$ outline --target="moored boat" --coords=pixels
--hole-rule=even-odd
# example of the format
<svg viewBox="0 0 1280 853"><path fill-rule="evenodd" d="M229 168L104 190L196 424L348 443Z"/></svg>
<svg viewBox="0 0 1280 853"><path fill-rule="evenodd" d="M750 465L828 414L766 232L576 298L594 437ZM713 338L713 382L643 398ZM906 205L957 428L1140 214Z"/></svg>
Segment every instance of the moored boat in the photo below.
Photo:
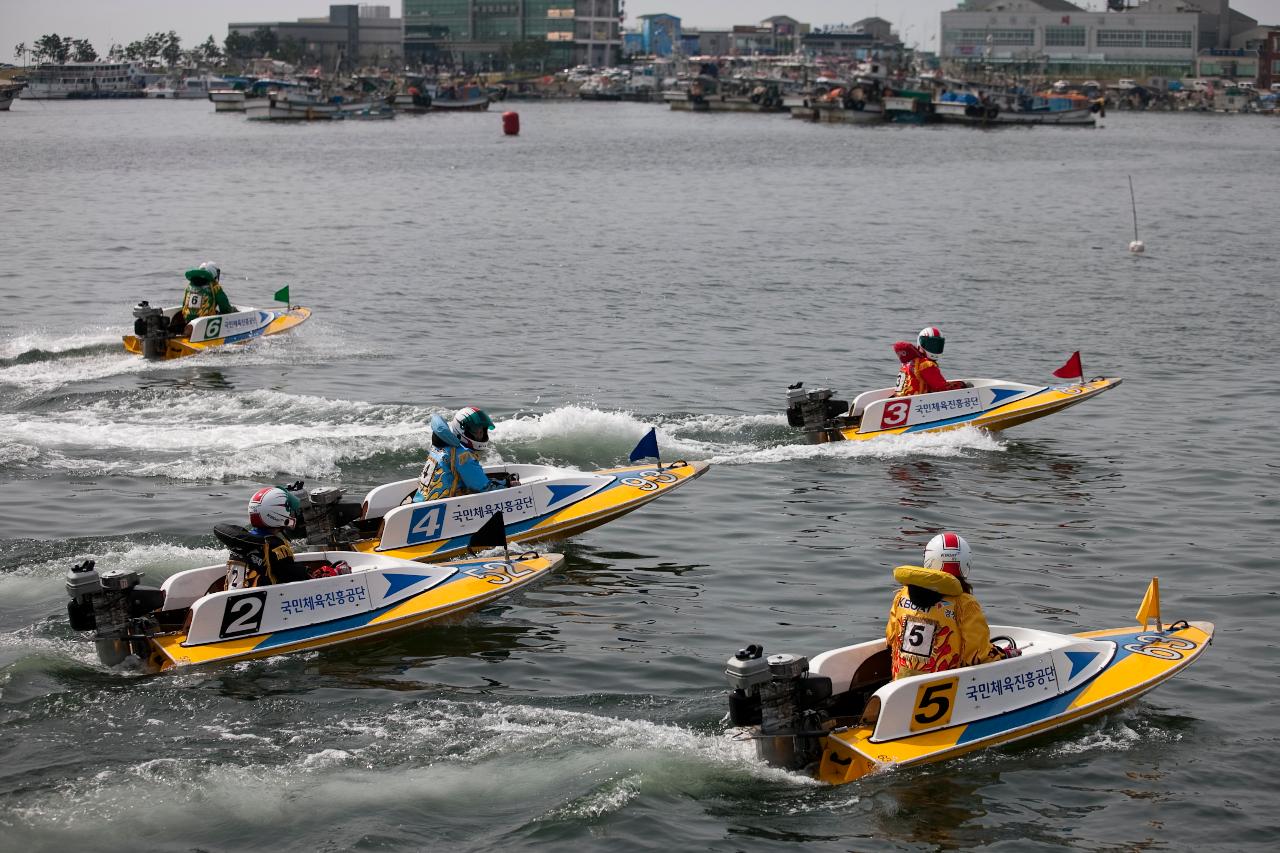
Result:
<svg viewBox="0 0 1280 853"><path fill-rule="evenodd" d="M1148 692L1196 660L1213 641L1213 623L1178 621L1164 628L1159 621L1158 587L1154 579L1137 617L1142 625L1068 634L1010 626L990 626L993 642L1013 645L1021 655L963 668L890 679L890 656L885 637L825 652L810 659L788 653L765 657L760 645L747 646L727 662L730 716L737 737L753 739L758 756L769 764L805 773L828 784L844 784L878 772L930 763L1035 736L1105 713ZM1148 615L1155 612L1156 628L1151 630Z"/></svg>
<svg viewBox="0 0 1280 853"><path fill-rule="evenodd" d="M491 97L487 89L477 83L459 83L440 84L430 101L430 108L434 111L484 111L490 107Z"/></svg>
<svg viewBox="0 0 1280 853"><path fill-rule="evenodd" d="M942 122L986 126L1029 125L1097 126L1101 111L1101 105L1082 96L1066 95L1033 96L1020 93L995 94L964 92L947 92L932 103L934 114Z"/></svg>
<svg viewBox="0 0 1280 853"><path fill-rule="evenodd" d="M252 120L269 120L302 121L331 120L338 117L339 104L313 93L290 90L276 90L259 97L249 98L245 103L246 118Z"/></svg>
<svg viewBox="0 0 1280 853"><path fill-rule="evenodd" d="M93 99L142 97L141 73L133 63L123 62L74 62L65 64L53 63L43 63L30 72L27 85L18 96L22 99Z"/></svg>
<svg viewBox="0 0 1280 853"><path fill-rule="evenodd" d="M22 85L0 85L0 111L5 111L9 110L13 100L18 96L19 91L23 88Z"/></svg>

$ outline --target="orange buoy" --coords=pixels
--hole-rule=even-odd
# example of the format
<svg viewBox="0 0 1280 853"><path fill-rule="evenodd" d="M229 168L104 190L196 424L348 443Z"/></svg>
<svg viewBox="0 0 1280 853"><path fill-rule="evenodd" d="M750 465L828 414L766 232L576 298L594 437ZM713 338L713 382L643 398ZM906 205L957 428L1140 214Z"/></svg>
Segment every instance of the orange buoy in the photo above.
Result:
<svg viewBox="0 0 1280 853"><path fill-rule="evenodd" d="M507 111L502 114L502 125L504 134L510 136L519 135L520 129L519 113L512 111Z"/></svg>

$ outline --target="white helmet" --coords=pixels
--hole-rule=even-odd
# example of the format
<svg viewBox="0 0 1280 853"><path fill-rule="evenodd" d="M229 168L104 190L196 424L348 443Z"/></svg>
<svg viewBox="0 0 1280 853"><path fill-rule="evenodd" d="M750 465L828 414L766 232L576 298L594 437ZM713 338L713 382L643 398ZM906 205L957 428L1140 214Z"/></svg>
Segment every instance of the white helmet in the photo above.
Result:
<svg viewBox="0 0 1280 853"><path fill-rule="evenodd" d="M277 487L268 487L258 490L251 498L248 505L250 525L256 528L271 529L292 528L296 520L295 515L296 499L284 490Z"/></svg>
<svg viewBox="0 0 1280 853"><path fill-rule="evenodd" d="M199 268L207 271L212 275L214 283L220 281L220 267L211 261L207 261L200 264Z"/></svg>
<svg viewBox="0 0 1280 853"><path fill-rule="evenodd" d="M926 546L923 564L925 568L944 572L961 579L967 579L971 566L971 554L969 545L964 538L953 532L947 531L934 536Z"/></svg>
<svg viewBox="0 0 1280 853"><path fill-rule="evenodd" d="M483 449L487 445L489 438L489 430L496 427L488 415L482 410L473 406L469 406L457 411L449 424L451 430L463 446L475 450Z"/></svg>
<svg viewBox="0 0 1280 853"><path fill-rule="evenodd" d="M932 359L937 360L943 353L945 342L942 332L938 327L927 327L918 332L917 345Z"/></svg>

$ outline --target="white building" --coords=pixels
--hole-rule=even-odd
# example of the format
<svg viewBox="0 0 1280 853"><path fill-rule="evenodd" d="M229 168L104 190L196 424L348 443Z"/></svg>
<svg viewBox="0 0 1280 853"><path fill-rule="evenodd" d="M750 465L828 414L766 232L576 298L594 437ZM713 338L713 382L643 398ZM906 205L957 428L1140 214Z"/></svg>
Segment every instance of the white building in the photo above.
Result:
<svg viewBox="0 0 1280 853"><path fill-rule="evenodd" d="M1118 11L1090 11L1065 0L971 0L958 9L941 14L941 58L946 61L1030 74L1111 79L1122 77L1180 77L1194 73L1203 14L1197 5L1173 0L1153 0L1135 8ZM1222 17L1215 9L1214 21ZM1201 0L1211 3L1227 0Z"/></svg>

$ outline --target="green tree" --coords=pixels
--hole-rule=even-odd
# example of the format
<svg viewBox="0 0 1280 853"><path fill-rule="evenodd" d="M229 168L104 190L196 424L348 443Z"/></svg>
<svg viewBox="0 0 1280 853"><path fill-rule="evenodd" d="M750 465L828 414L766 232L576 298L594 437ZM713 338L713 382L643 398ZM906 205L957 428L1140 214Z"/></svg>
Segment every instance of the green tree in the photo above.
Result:
<svg viewBox="0 0 1280 853"><path fill-rule="evenodd" d="M255 53L259 56L274 56L279 49L280 45L280 40L277 33L267 27L261 27L254 31L252 38L255 44Z"/></svg>
<svg viewBox="0 0 1280 853"><path fill-rule="evenodd" d="M546 40L542 40L530 38L515 42L509 48L508 55L510 63L518 69L543 68L550 54L550 45Z"/></svg>
<svg viewBox="0 0 1280 853"><path fill-rule="evenodd" d="M115 61L126 59L125 48L118 43L113 43L110 48L107 55L108 58Z"/></svg>
<svg viewBox="0 0 1280 853"><path fill-rule="evenodd" d="M230 32L224 41L223 48L225 54L228 59L242 59L247 58L252 54L253 46L253 40L236 32Z"/></svg>
<svg viewBox="0 0 1280 853"><path fill-rule="evenodd" d="M70 38L64 39L56 34L46 34L36 41L34 51L37 57L43 57L53 62L63 63L67 61L71 51L72 43Z"/></svg>
<svg viewBox="0 0 1280 853"><path fill-rule="evenodd" d="M205 42L199 46L196 50L205 62L212 63L222 59L223 54L213 36L209 35Z"/></svg>
<svg viewBox="0 0 1280 853"><path fill-rule="evenodd" d="M92 62L98 60L99 56L96 50L90 42L86 39L77 39L72 42L72 51L74 60L78 62Z"/></svg>
<svg viewBox="0 0 1280 853"><path fill-rule="evenodd" d="M172 30L160 37L162 45L160 51L160 55L165 61L167 65L171 68L179 62L182 57L181 40L175 31Z"/></svg>
<svg viewBox="0 0 1280 853"><path fill-rule="evenodd" d="M160 57L165 44L165 36L161 33L154 33L146 36L142 41L142 59L149 62L154 60Z"/></svg>
<svg viewBox="0 0 1280 853"><path fill-rule="evenodd" d="M23 65L26 66L26 56L28 55L29 51L25 42L21 42L14 46L14 56L23 60Z"/></svg>
<svg viewBox="0 0 1280 853"><path fill-rule="evenodd" d="M296 65L301 63L306 52L305 44L292 37L287 36L279 40L278 47L274 54L275 58L279 59L290 64Z"/></svg>

